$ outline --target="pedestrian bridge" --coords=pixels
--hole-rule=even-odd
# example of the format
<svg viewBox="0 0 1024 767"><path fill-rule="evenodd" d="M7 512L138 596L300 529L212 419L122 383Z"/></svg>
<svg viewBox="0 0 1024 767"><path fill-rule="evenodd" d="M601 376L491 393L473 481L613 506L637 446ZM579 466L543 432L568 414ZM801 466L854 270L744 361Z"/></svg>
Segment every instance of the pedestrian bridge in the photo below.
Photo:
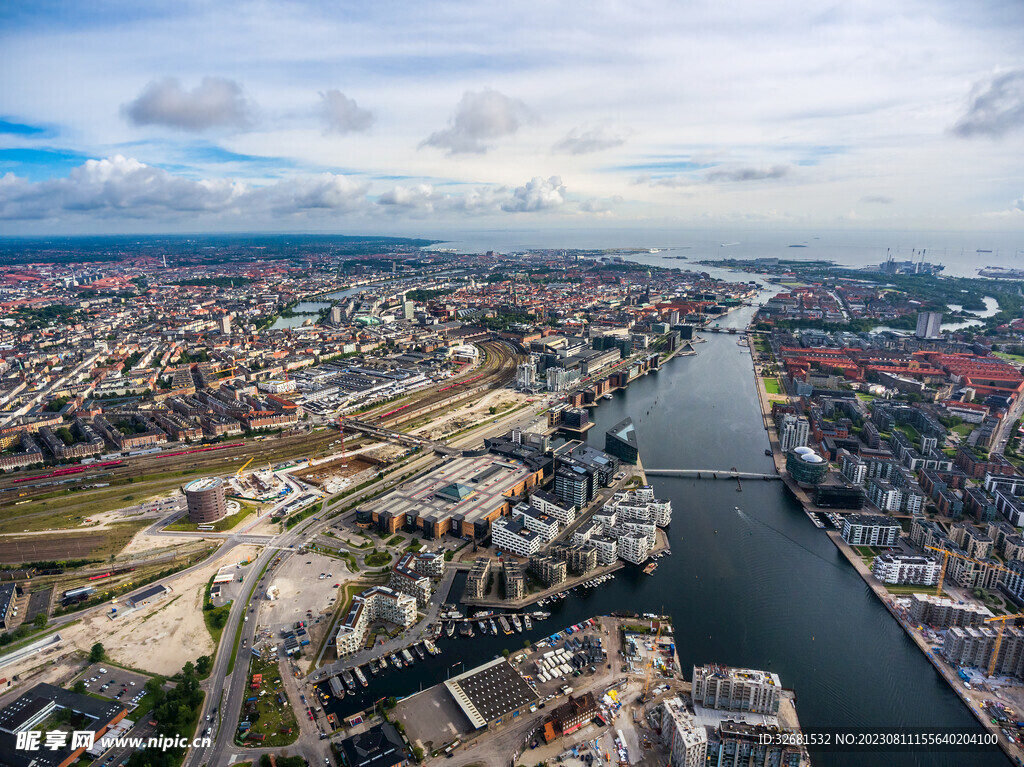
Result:
<svg viewBox="0 0 1024 767"><path fill-rule="evenodd" d="M730 480L745 479L782 480L781 476L777 474L769 474L742 472L732 469L645 469L644 473L649 476L669 476L702 479L717 479Z"/></svg>

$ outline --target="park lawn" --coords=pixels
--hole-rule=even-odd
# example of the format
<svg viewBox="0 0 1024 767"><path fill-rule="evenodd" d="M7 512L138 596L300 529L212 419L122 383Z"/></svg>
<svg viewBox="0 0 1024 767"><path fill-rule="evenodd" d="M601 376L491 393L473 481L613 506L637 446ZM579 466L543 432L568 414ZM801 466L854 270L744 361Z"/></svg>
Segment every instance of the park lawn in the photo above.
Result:
<svg viewBox="0 0 1024 767"><path fill-rule="evenodd" d="M203 525L204 531L217 532L224 532L232 529L253 514L252 509L243 507L240 511L232 515L228 515L213 523L208 523ZM187 516L174 523L163 528L168 531L179 531L196 532L199 528L199 523L195 523L188 520ZM212 530L208 530L208 525L212 525Z"/></svg>
<svg viewBox="0 0 1024 767"><path fill-rule="evenodd" d="M777 378L763 378L765 389L768 394L773 394L778 395L782 393L781 387Z"/></svg>
<svg viewBox="0 0 1024 767"><path fill-rule="evenodd" d="M950 430L960 435L963 439L970 435L974 428L974 424L964 423L956 426Z"/></svg>

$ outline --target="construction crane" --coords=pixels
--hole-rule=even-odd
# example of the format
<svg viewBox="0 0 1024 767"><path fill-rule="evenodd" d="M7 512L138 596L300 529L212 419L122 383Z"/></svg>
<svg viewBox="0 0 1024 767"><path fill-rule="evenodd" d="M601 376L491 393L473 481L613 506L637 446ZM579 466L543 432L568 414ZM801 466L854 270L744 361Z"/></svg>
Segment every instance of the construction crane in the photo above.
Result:
<svg viewBox="0 0 1024 767"><path fill-rule="evenodd" d="M641 700L646 700L648 692L652 679L653 665L658 649L658 643L664 622L659 620L659 625L655 636L654 645L650 658L645 667L645 671L644 684L641 696Z"/></svg>
<svg viewBox="0 0 1024 767"><path fill-rule="evenodd" d="M1000 624L996 640L986 675L991 678L994 674L1006 624L1007 621L1020 618L1024 618L1024 613L1015 614L988 618L983 622L999 622Z"/></svg>
<svg viewBox="0 0 1024 767"><path fill-rule="evenodd" d="M992 569L998 570L1002 572L1012 573L1015 572L992 562L984 562L980 560L953 552L946 549L931 546L927 546L926 548L943 554L944 556L937 584L936 596L941 596L944 579L948 563L950 557L976 563Z"/></svg>
<svg viewBox="0 0 1024 767"><path fill-rule="evenodd" d="M250 459L238 469L235 475L236 479L240 479L242 474L247 466L253 462L255 458L255 456Z"/></svg>

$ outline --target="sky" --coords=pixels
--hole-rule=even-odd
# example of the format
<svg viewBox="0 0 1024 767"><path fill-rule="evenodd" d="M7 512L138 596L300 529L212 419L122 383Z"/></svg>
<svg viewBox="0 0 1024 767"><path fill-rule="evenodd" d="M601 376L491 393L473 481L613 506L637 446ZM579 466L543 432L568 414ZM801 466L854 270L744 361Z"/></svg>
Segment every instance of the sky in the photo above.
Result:
<svg viewBox="0 0 1024 767"><path fill-rule="evenodd" d="M486 228L716 227L861 228L1024 232L1024 2L856 0L850 2L530 0L511 2L198 2L194 0L70 2L0 3L0 235L271 230L438 234Z"/></svg>

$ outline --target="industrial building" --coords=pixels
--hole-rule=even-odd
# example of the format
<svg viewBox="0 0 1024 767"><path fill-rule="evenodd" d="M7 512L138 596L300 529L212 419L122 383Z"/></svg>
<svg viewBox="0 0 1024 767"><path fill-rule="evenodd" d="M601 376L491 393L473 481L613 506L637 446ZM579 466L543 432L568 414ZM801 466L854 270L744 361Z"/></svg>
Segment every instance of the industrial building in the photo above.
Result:
<svg viewBox="0 0 1024 767"><path fill-rule="evenodd" d="M508 514L516 501L523 498L542 478L542 469L529 466L524 462L488 454L466 455L454 458L434 471L404 483L364 512L382 532L393 533L403 527L419 528L425 537L436 539L446 534L462 537L484 538L490 531L491 524L500 517Z"/></svg>
<svg viewBox="0 0 1024 767"><path fill-rule="evenodd" d="M182 489L187 501L188 515L190 521L194 523L211 523L222 519L227 514L226 493L226 485L223 479L218 477L207 477L194 480L185 485Z"/></svg>
<svg viewBox="0 0 1024 767"><path fill-rule="evenodd" d="M447 680L445 686L474 729L490 728L519 717L538 701L537 693L514 667L503 658L497 659Z"/></svg>
<svg viewBox="0 0 1024 767"><path fill-rule="evenodd" d="M5 631L11 629L15 621L15 604L17 596L20 592L20 587L14 583L0 584L0 629Z"/></svg>

